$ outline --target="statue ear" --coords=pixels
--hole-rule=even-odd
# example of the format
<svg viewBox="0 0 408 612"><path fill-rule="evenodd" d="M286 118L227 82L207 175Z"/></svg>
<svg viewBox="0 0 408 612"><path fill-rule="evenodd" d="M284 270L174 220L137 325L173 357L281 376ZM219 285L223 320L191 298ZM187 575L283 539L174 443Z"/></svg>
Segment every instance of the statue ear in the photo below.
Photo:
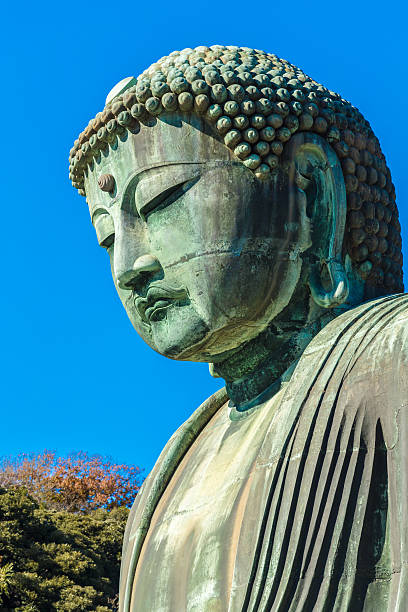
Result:
<svg viewBox="0 0 408 612"><path fill-rule="evenodd" d="M312 297L319 306L329 308L340 305L347 299L349 291L348 281L343 261L342 251L347 209L345 185L341 166L336 155L328 143L315 133L298 133L291 138L285 149L284 155L289 171L289 181L306 203L306 216L310 222L309 228L311 245L305 254L304 259L309 261L309 284Z"/></svg>

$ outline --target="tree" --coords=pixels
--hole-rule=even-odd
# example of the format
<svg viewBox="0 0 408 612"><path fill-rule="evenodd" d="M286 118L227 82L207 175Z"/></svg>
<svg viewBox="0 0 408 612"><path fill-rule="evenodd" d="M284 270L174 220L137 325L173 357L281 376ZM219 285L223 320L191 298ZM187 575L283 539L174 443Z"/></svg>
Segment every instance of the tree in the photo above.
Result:
<svg viewBox="0 0 408 612"><path fill-rule="evenodd" d="M114 463L111 459L97 455L90 455L85 452L72 453L66 457L58 457L54 451L45 451L39 454L21 454L14 458L3 458L0 462L0 486L7 488L14 486L25 487L31 497L48 508L73 512L86 512L100 508L111 509L119 507L130 507L142 483L140 467Z"/></svg>
<svg viewBox="0 0 408 612"><path fill-rule="evenodd" d="M35 501L23 487L13 487L8 490L0 489L0 611L5 612L49 612L53 611L80 612L110 612L116 608L122 538L128 513L127 507L114 508L110 511L103 509L92 510L87 513L74 513L49 509Z"/></svg>
<svg viewBox="0 0 408 612"><path fill-rule="evenodd" d="M135 466L116 464L107 458L82 452L59 458L52 450L35 455L23 454L14 459L7 458L0 461L0 500L0 612L30 612L71 611L107 612L116 610L122 539L130 506L142 483L141 470Z"/></svg>

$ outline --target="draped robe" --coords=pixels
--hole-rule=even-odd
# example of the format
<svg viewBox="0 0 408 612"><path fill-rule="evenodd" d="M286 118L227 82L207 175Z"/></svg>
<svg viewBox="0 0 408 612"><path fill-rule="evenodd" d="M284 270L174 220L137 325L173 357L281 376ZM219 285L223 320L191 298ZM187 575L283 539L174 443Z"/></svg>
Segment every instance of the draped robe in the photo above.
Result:
<svg viewBox="0 0 408 612"><path fill-rule="evenodd" d="M408 608L408 536L407 521L408 491L408 295L381 297L342 314L320 331L304 351L290 379L272 398L235 423L227 424L232 415L224 389L217 392L202 405L171 438L142 487L129 516L124 539L120 589L120 612L220 612L257 611L296 612L325 611L406 612ZM232 503L212 504L204 514L196 504L193 527L186 510L186 521L179 520L184 505L205 452L211 455L203 472L203 491L198 490L202 500L213 477L216 495L233 495ZM231 436L236 436L238 474L232 464L225 471L225 486L221 486L223 474L216 462L217 452L231 454ZM204 537L225 555L211 556ZM209 443L219 435L219 449L211 449ZM253 418L260 427L248 425ZM200 590L203 579L207 586Z"/></svg>

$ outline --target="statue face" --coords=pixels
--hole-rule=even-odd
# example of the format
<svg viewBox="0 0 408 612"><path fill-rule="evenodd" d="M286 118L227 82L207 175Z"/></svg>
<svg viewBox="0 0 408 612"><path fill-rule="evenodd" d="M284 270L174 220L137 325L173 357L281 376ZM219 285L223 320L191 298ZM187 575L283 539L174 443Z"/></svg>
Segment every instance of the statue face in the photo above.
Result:
<svg viewBox="0 0 408 612"><path fill-rule="evenodd" d="M96 163L86 178L85 186L91 215L100 243L108 250L114 281L123 304L135 329L151 347L168 357L201 361L215 361L260 333L289 302L299 278L301 263L299 256L299 216L298 207L287 179L282 172L267 182L260 181L217 139L197 116L160 116L153 126L141 126L140 131L130 135ZM113 175L115 185L111 194L98 186L98 178L105 174Z"/></svg>

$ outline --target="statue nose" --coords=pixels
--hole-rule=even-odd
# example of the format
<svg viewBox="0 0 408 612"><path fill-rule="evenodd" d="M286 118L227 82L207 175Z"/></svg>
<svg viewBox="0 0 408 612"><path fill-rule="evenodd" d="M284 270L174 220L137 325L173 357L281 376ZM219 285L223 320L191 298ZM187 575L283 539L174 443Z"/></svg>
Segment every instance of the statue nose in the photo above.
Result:
<svg viewBox="0 0 408 612"><path fill-rule="evenodd" d="M131 269L123 272L117 278L117 283L120 289L131 289L139 283L142 277L149 277L162 268L159 261L154 255L146 254L136 259Z"/></svg>

